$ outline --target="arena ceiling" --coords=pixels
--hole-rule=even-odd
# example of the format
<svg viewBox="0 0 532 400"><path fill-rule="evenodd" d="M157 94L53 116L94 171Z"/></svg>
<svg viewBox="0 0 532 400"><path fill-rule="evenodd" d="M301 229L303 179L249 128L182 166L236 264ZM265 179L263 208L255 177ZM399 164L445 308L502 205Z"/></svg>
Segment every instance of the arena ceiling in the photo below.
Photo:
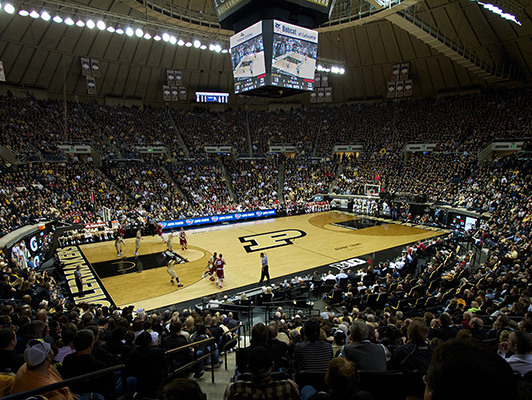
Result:
<svg viewBox="0 0 532 400"><path fill-rule="evenodd" d="M169 42L119 35L104 30L83 28L17 15L21 7L29 11L46 9L52 17L57 13L63 17L101 19L115 26L140 26L152 35L171 29L177 39L192 40L197 38L206 44L215 43L227 49L229 36L234 32L221 29L217 21L211 0L97 0L75 1L47 0L12 0L16 10L12 15L0 10L0 59L3 63L7 84L31 90L41 89L51 93L87 97L87 82L81 71L80 58L86 57L99 60L102 77L96 78L97 97L141 99L146 102L162 102L162 86L166 81L166 69L182 70L184 83L189 93L199 90L233 92L230 54L176 45ZM368 4L361 0L337 0L329 22L320 27L318 56L322 64L334 63L345 68L345 75L328 75L335 103L355 99L385 97L393 63L409 63L414 97L461 89L499 85L520 85L530 81L532 74L531 0L501 0L498 4L514 11L522 26L501 18L474 1L460 0L407 0L390 9L368 11ZM301 101L308 102L309 94L298 97Z"/></svg>

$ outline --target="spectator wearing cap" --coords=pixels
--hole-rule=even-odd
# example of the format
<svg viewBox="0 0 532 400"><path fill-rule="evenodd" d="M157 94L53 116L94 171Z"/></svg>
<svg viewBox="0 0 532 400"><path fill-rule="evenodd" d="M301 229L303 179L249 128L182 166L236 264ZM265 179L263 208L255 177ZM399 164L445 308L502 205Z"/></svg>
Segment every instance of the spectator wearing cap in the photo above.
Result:
<svg viewBox="0 0 532 400"><path fill-rule="evenodd" d="M298 389L296 383L289 379L285 380L273 380L271 375L274 365L270 352L264 346L257 346L252 349L249 354L248 370L251 374L251 381L245 381L241 380L234 383L230 383L227 387L224 396L224 400L245 400L250 399L277 400L299 400L300 398Z"/></svg>
<svg viewBox="0 0 532 400"><path fill-rule="evenodd" d="M18 393L38 388L62 381L62 378L58 371L51 365L54 355L50 344L41 339L31 339L27 344L24 354L25 363L21 366L17 373L13 384L12 393ZM67 387L43 394L43 396L50 400L73 400L73 395Z"/></svg>
<svg viewBox="0 0 532 400"><path fill-rule="evenodd" d="M295 367L297 371L305 370L326 372L327 370L329 361L333 358L333 351L331 343L320 340L320 326L316 320L311 319L305 323L303 330L304 341L295 344L294 349L294 355L293 355Z"/></svg>

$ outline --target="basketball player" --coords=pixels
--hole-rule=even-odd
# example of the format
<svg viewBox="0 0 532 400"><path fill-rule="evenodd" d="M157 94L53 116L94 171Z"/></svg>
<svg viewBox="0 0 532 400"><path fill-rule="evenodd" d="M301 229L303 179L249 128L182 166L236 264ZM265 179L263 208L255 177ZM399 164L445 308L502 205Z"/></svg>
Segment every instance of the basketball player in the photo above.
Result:
<svg viewBox="0 0 532 400"><path fill-rule="evenodd" d="M176 263L177 262L173 259L171 259L168 261L167 268L167 272L171 277L171 284L174 284L174 278L175 278L177 285L177 287L183 287L183 286L179 281L179 279L175 271L174 272L174 267Z"/></svg>
<svg viewBox="0 0 532 400"><path fill-rule="evenodd" d="M225 262L221 253L216 261L215 260L216 272L217 277L215 283L217 287L221 289L224 278L224 267L226 263Z"/></svg>
<svg viewBox="0 0 532 400"><path fill-rule="evenodd" d="M207 274L211 276L212 276L216 269L215 266L215 262L217 258L217 254L215 251L212 256L209 258L208 263L205 269L205 271L202 275L202 278L204 278Z"/></svg>
<svg viewBox="0 0 532 400"><path fill-rule="evenodd" d="M163 229L162 225L156 222L154 222L156 232L161 239L162 239L163 243L166 243L166 241L163 236Z"/></svg>
<svg viewBox="0 0 532 400"><path fill-rule="evenodd" d="M187 237L183 227L181 227L179 235L180 243L182 250L187 250Z"/></svg>
<svg viewBox="0 0 532 400"><path fill-rule="evenodd" d="M123 255L123 246L125 243L123 238L119 235L118 234L115 240L115 246L117 253L117 257L119 257Z"/></svg>
<svg viewBox="0 0 532 400"><path fill-rule="evenodd" d="M135 253L134 251L135 256L138 256L138 251L140 248L140 243L142 239L141 234L141 230L138 230L136 234L135 243Z"/></svg>
<svg viewBox="0 0 532 400"><path fill-rule="evenodd" d="M168 234L166 242L168 251L172 251L172 241L175 231L172 229L170 233Z"/></svg>

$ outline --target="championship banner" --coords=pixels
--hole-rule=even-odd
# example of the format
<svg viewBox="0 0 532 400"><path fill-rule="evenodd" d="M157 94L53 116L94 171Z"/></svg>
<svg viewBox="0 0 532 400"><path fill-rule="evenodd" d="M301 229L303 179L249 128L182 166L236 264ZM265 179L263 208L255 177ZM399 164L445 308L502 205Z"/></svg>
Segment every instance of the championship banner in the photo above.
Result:
<svg viewBox="0 0 532 400"><path fill-rule="evenodd" d="M410 79L406 80L405 79L404 92L404 96L407 97L412 95L413 83L414 82Z"/></svg>
<svg viewBox="0 0 532 400"><path fill-rule="evenodd" d="M167 102L171 101L171 91L170 86L166 85L163 85L163 100Z"/></svg>
<svg viewBox="0 0 532 400"><path fill-rule="evenodd" d="M90 63L90 62L89 58L81 58L81 61L82 75L87 76L91 76Z"/></svg>
<svg viewBox="0 0 532 400"><path fill-rule="evenodd" d="M100 70L99 61L96 59L91 59L91 66L92 76L95 77L100 77Z"/></svg>
<svg viewBox="0 0 532 400"><path fill-rule="evenodd" d="M173 70L167 70L167 82L168 86L174 86L175 84L175 71Z"/></svg>
<svg viewBox="0 0 532 400"><path fill-rule="evenodd" d="M396 92L396 97L403 97L404 91L404 86L405 82L401 80L402 81L397 81Z"/></svg>
<svg viewBox="0 0 532 400"><path fill-rule="evenodd" d="M321 88L322 87L324 88L329 86L328 83L328 75L326 74L322 74L321 84Z"/></svg>
<svg viewBox="0 0 532 400"><path fill-rule="evenodd" d="M182 75L182 71L177 71L176 69L175 74L175 85L178 86L182 86L183 84Z"/></svg>
<svg viewBox="0 0 532 400"><path fill-rule="evenodd" d="M326 87L325 90L325 102L332 102L332 87Z"/></svg>
<svg viewBox="0 0 532 400"><path fill-rule="evenodd" d="M323 103L324 102L325 90L324 88L318 88L317 98L317 102L319 103Z"/></svg>
<svg viewBox="0 0 532 400"><path fill-rule="evenodd" d="M179 99L181 100L185 100L187 99L187 95L186 88L187 87L181 86L179 88Z"/></svg>
<svg viewBox="0 0 532 400"><path fill-rule="evenodd" d="M174 101L178 101L178 88L175 86L171 86L171 100Z"/></svg>
<svg viewBox="0 0 532 400"><path fill-rule="evenodd" d="M321 86L321 74L317 73L315 73L314 82L314 87L316 88Z"/></svg>
<svg viewBox="0 0 532 400"><path fill-rule="evenodd" d="M96 82L94 78L95 77L87 76L86 77L88 94L92 95L96 95L97 93L96 86Z"/></svg>
<svg viewBox="0 0 532 400"><path fill-rule="evenodd" d="M316 91L314 91L310 93L310 103L316 103L317 99L317 95Z"/></svg>
<svg viewBox="0 0 532 400"><path fill-rule="evenodd" d="M402 63L401 65L400 76L399 80L404 80L408 79L409 71L409 63Z"/></svg>
<svg viewBox="0 0 532 400"><path fill-rule="evenodd" d="M387 98L393 98L395 97L396 83L395 81L390 81L392 82L388 82L387 89Z"/></svg>
<svg viewBox="0 0 532 400"><path fill-rule="evenodd" d="M395 81L399 80L400 71L401 65L399 64L395 64L392 66L392 70L391 81Z"/></svg>
<svg viewBox="0 0 532 400"><path fill-rule="evenodd" d="M3 65L3 63L4 62L0 61L0 81L4 81L4 82L6 81L5 72Z"/></svg>

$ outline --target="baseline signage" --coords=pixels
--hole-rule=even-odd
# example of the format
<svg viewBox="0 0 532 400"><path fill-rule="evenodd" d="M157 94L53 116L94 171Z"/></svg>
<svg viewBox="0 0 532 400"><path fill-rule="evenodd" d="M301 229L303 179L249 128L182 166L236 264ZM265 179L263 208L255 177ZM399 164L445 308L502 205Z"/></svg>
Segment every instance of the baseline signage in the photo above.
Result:
<svg viewBox="0 0 532 400"><path fill-rule="evenodd" d="M199 225L212 224L224 222L235 222L237 221L255 218L266 218L276 216L276 209L268 209L266 210L260 210L248 212L236 213L193 218L165 221L159 222L163 229L170 229L178 227L194 226Z"/></svg>

